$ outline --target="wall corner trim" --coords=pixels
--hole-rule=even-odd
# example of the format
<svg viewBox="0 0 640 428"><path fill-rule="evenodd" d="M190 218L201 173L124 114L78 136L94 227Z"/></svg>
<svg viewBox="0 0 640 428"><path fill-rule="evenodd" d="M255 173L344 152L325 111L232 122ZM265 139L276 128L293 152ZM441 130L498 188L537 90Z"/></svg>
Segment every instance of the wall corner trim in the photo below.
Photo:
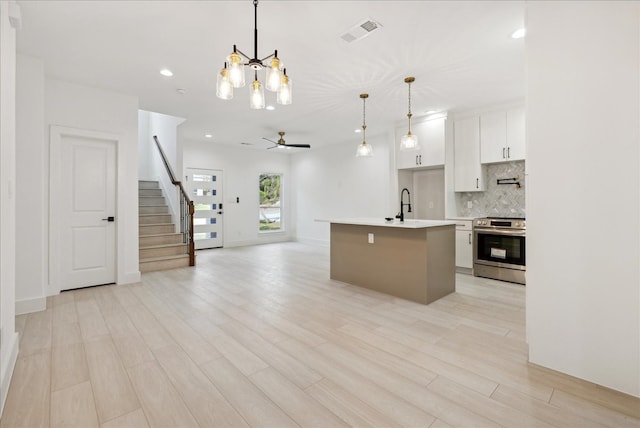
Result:
<svg viewBox="0 0 640 428"><path fill-rule="evenodd" d="M3 362L0 374L1 383L0 388L0 416L1 418L13 373L17 359L19 347L18 346L19 340L18 333L14 333L12 334L7 334L8 337L3 338L4 344L8 349L6 353L7 357Z"/></svg>

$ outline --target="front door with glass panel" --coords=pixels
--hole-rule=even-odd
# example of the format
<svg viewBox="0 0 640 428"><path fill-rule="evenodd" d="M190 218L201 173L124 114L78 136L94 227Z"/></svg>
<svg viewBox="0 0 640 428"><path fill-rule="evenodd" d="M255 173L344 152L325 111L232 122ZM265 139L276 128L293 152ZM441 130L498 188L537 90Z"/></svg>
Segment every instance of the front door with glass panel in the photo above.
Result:
<svg viewBox="0 0 640 428"><path fill-rule="evenodd" d="M223 247L222 224L222 216L223 212L222 197L222 170L199 169L187 168L186 185L187 191L194 204L195 211L194 220L194 239L195 249L214 248Z"/></svg>

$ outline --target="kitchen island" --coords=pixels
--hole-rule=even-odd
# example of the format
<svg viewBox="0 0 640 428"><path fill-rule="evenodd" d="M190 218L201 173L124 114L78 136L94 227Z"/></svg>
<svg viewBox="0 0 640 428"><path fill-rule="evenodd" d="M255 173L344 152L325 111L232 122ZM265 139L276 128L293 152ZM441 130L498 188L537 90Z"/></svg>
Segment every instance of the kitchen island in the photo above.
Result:
<svg viewBox="0 0 640 428"><path fill-rule="evenodd" d="M316 220L330 223L330 278L423 304L427 304L455 291L455 222L447 221L421 220L390 221L366 218Z"/></svg>

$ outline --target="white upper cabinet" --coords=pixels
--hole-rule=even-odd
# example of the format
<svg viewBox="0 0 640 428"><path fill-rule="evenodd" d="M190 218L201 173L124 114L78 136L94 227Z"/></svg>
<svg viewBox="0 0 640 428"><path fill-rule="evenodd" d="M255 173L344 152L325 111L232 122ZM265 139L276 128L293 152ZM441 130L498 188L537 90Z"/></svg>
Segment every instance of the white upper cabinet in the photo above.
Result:
<svg viewBox="0 0 640 428"><path fill-rule="evenodd" d="M403 151L400 150L400 139L408 130L406 121L403 125L396 128L395 142L396 160L396 165L397 169L404 169L421 168L437 166L443 166L445 162L445 132L446 116L427 120L417 120L412 123L412 131L418 138L420 149Z"/></svg>
<svg viewBox="0 0 640 428"><path fill-rule="evenodd" d="M506 110L495 111L481 114L480 119L480 130L481 164L521 160L525 160L525 116L524 107L517 107Z"/></svg>
<svg viewBox="0 0 640 428"><path fill-rule="evenodd" d="M471 117L455 121L454 126L454 190L457 192L463 192L482 191L486 190L486 167L481 164L480 159L480 120L479 116L473 116Z"/></svg>

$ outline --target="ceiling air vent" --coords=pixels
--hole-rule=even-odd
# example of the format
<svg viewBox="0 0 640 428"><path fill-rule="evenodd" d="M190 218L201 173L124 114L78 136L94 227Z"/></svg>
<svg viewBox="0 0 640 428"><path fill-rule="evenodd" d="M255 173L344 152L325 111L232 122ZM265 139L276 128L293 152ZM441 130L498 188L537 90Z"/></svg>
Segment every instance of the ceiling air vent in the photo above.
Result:
<svg viewBox="0 0 640 428"><path fill-rule="evenodd" d="M375 30L380 28L383 26L379 23L371 19L368 19L350 28L348 31L341 35L341 38L348 43L355 42L353 41L359 40L365 37Z"/></svg>

